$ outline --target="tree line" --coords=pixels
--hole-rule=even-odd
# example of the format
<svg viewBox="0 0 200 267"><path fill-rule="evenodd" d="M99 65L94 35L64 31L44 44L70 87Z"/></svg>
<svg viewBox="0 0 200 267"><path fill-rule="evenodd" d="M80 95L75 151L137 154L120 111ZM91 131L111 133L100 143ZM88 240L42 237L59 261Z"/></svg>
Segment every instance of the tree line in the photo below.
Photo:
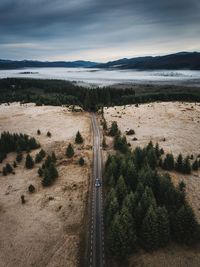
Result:
<svg viewBox="0 0 200 267"><path fill-rule="evenodd" d="M96 111L99 107L104 106L122 105L129 104L144 103L156 101L191 101L200 102L200 95L189 93L185 91L180 93L171 91L162 91L154 93L140 94L136 93L133 88L118 89L109 87L97 88L92 88L94 89L79 86L67 81L52 80L26 79L8 78L6 79L0 79L0 103L18 101L23 103L32 102L36 103L38 105L78 105L88 111Z"/></svg>
<svg viewBox="0 0 200 267"><path fill-rule="evenodd" d="M29 137L28 135L20 133L21 134L16 133L2 132L0 138L0 162L1 162L5 159L7 154L11 152L16 152L19 154L23 151L30 151L30 150L39 148L40 146L39 144L34 137Z"/></svg>
<svg viewBox="0 0 200 267"><path fill-rule="evenodd" d="M145 148L136 147L132 152L127 146L127 143L124 138L120 136L115 124L111 131L115 128L114 134L115 138L121 138L124 148L114 155L108 157L105 167L104 177L106 188L105 217L107 251L110 255L115 257L120 260L126 259L128 255L140 248L151 251L167 246L172 241L182 244L192 245L199 241L199 225L196 219L193 211L186 199L184 182L179 183L177 187L174 186L168 173L163 174L159 174L157 170L160 159L164 152L158 145L154 146L151 141Z"/></svg>

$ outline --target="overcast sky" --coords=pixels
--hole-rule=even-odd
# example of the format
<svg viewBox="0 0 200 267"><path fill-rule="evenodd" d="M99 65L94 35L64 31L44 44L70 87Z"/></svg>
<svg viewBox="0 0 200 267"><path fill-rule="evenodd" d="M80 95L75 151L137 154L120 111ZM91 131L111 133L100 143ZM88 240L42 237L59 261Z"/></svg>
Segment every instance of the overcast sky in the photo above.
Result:
<svg viewBox="0 0 200 267"><path fill-rule="evenodd" d="M98 61L102 62L119 58L163 54L180 51L200 51L200 0L0 0L0 58L7 59L22 59L55 60L75 60L80 59Z"/></svg>

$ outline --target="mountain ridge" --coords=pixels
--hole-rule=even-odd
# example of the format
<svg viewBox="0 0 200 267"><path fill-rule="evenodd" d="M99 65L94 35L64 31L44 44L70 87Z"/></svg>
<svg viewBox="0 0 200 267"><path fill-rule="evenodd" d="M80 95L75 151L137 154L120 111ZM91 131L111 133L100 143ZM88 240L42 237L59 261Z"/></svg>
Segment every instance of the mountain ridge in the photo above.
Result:
<svg viewBox="0 0 200 267"><path fill-rule="evenodd" d="M33 68L40 67L38 68L49 67L69 67L73 68L77 67L90 68L118 69L129 69L148 70L171 69L182 70L186 69L193 70L200 70L200 52L178 52L178 53L163 55L165 56L149 56L129 58L124 58L113 61L109 61L106 63L100 63L89 61L80 60L72 61L49 61L27 60L22 60L20 61L0 59L0 69L18 69Z"/></svg>

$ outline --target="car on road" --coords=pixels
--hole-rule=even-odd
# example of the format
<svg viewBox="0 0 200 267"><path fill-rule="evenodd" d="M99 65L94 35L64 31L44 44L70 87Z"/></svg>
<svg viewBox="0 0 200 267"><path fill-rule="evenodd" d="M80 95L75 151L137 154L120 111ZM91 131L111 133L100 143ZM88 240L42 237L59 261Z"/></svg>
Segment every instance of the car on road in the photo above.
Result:
<svg viewBox="0 0 200 267"><path fill-rule="evenodd" d="M97 178L95 181L95 185L96 187L100 187L101 185L100 180Z"/></svg>

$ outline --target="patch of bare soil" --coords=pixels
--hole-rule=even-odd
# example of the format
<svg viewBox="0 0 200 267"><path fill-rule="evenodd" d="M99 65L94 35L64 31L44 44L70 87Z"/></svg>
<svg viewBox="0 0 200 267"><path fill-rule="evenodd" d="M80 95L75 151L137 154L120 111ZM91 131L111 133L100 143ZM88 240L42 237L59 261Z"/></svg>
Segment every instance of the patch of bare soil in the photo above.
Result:
<svg viewBox="0 0 200 267"><path fill-rule="evenodd" d="M193 103L171 102L162 102L158 103L143 104L138 106L132 105L121 107L104 108L104 116L109 127L113 121L116 121L121 131L126 137L132 148L139 146L144 146L148 144L150 140L154 143L158 142L160 146L164 149L165 153L172 153L175 157L181 152L184 156L193 154L195 159L200 153L200 139L199 135L200 129L200 105ZM131 259L130 266L148 266L152 267L169 266L175 267L179 266L184 267L189 266L193 267L200 266L200 248L190 250L175 246L175 247L156 252L152 254L142 253L138 254ZM183 175L175 172L171 172L172 181L177 185L182 179L186 184L186 196L193 209L198 220L200 223L200 198L199 194L200 190L200 171L194 172L190 175ZM106 136L106 140L108 144L108 149L112 149L112 142L110 138ZM135 135L126 135L126 132L131 129L135 130Z"/></svg>
<svg viewBox="0 0 200 267"><path fill-rule="evenodd" d="M55 152L58 159L56 164L60 175L53 185L47 188L43 188L41 184L41 179L36 172L41 164L36 164L34 168L30 170L24 168L25 159L22 161L15 170L16 174L12 174L5 176L0 175L0 267L10 267L17 266L24 267L33 266L38 267L49 266L47 267L77 266L80 260L79 255L81 236L84 226L84 221L89 185L91 158L91 137L90 118L88 113L70 113L67 108L46 106L36 107L34 104L22 105L15 103L9 106L3 105L0 106L0 132L4 131L25 133L36 138L40 143L42 148L48 153ZM74 158L70 160L65 157L65 150L69 142L74 143L75 153ZM74 141L76 133L79 129L85 141L83 145L75 145ZM0 171L7 162L12 163L15 159L16 153L10 153L0 166ZM77 162L81 155L85 158L86 164L81 168ZM31 183L35 186L37 192L30 194L28 191L28 187ZM20 196L24 193L26 202L22 206ZM47 131L51 131L52 137L48 138L46 135ZM33 157L39 150L31 152ZM36 135L39 128L42 135Z"/></svg>

